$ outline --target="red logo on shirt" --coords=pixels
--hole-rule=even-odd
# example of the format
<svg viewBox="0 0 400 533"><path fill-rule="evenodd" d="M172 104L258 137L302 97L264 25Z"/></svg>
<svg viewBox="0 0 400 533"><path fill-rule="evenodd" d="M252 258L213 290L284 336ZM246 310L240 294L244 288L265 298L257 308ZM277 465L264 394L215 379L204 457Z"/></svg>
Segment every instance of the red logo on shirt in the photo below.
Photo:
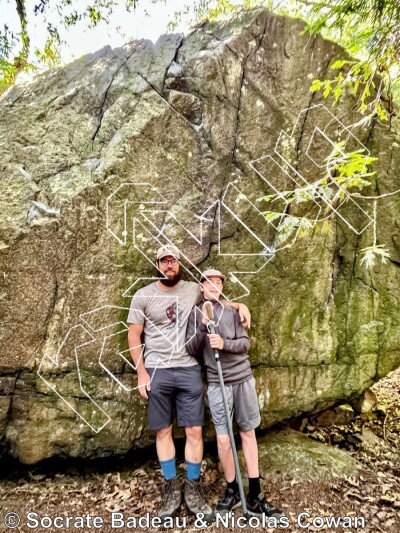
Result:
<svg viewBox="0 0 400 533"><path fill-rule="evenodd" d="M170 320L170 324L165 328L170 329L177 325L178 327L182 326L181 322L182 320L183 310L178 306L176 302L174 302L166 308L166 314L169 320Z"/></svg>
<svg viewBox="0 0 400 533"><path fill-rule="evenodd" d="M166 308L166 314L168 318L172 323L176 323L176 310L174 306L175 305L171 305Z"/></svg>

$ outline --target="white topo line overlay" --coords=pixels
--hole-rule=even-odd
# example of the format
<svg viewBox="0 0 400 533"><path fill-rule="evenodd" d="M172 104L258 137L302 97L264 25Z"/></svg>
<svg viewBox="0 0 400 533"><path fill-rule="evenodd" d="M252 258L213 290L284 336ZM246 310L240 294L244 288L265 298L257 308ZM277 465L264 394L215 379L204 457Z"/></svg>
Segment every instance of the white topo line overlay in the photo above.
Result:
<svg viewBox="0 0 400 533"><path fill-rule="evenodd" d="M227 276L244 291L235 300L251 294L249 290L236 275L253 275L259 273L274 257L277 252L293 246L298 238L299 226L291 242L279 247L264 240L227 202L226 198L229 190L237 194L237 202L244 200L258 217L264 215L242 190L246 185L245 179L240 178L240 188L236 185L238 180L229 182L221 198L212 203L202 214L193 216L199 220L198 233L181 222L171 210L166 209L168 201L154 186L146 182L128 182L120 184L106 199L106 229L120 245L126 246L128 241L127 208L132 205L136 211L132 218L132 240L134 248L155 268L153 257L157 246L171 244L178 249L183 260L181 267L193 281L198 281L202 273L179 244L168 236L167 231L173 225L180 228L185 237L199 246L207 244L204 237L205 225L209 224L211 228L215 217L218 233L218 256L235 257L257 257L262 266L254 264L252 269L229 270ZM79 363L78 348L96 342L96 335L113 326L121 326L120 330L104 336L98 360L99 366L127 393L139 387L129 387L107 366L104 356L107 344L120 334L126 335L129 327L122 320L96 328L89 322L94 313L108 309L117 309L129 312L129 308L110 305L105 305L82 314L80 317L84 325L80 324L73 326L66 335L54 359L45 353L38 369L38 376L97 434L111 421L110 417L83 387ZM322 111L328 113L329 121L323 126L316 126L310 136L305 154L313 164L321 170L326 168L312 157L312 145L317 135L332 147L336 146L334 141L326 134L326 129L335 123L338 136L346 134L346 143L352 141L370 153L357 137L321 103L300 111L294 127L289 134L282 130L275 146L273 153L262 156L249 162L250 166L265 183L288 205L287 201L274 180L274 174L266 176L256 167L257 163L268 160L298 188L305 189L312 185L279 150L279 145L286 139L291 143L302 115L307 112ZM58 367L61 352L71 333L78 328L84 332L90 340L73 348L80 389L91 402L93 407L104 416L104 421L95 426L74 407L43 375L44 361ZM259 251L245 253L238 250L232 253L224 253L221 248L221 208L239 224L241 229L257 244ZM343 190L343 192L364 217L366 221L361 228L357 228L339 212L340 205L336 208L317 192L317 198L339 216L351 230L360 235L375 220ZM167 366L175 350L179 349L178 321L174 343L152 322L151 326L157 329L166 340L166 358L157 360L157 365L147 386L154 377L157 368ZM154 281L159 278L148 277L139 277L123 293L123 297L133 296L130 292L141 281ZM126 355L129 350L118 351L118 356L133 370L138 369ZM169 222L161 228L152 220L152 216L162 215L164 220ZM312 199L318 210L315 217L311 222L315 225L320 215L322 207L314 198ZM263 222L276 230L277 226L263 216ZM144 356L145 345L142 344L139 362ZM115 224L122 226L122 230L116 229ZM229 299L222 292L221 298ZM142 311L137 310L147 320Z"/></svg>

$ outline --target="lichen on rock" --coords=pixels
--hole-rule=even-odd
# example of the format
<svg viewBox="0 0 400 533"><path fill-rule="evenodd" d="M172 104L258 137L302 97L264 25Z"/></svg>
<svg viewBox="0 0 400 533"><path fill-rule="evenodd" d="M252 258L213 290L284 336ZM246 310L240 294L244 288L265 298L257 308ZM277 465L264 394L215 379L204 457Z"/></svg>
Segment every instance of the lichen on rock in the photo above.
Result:
<svg viewBox="0 0 400 533"><path fill-rule="evenodd" d="M368 243L370 229L358 236L338 217L329 236L313 235L280 252L267 263L259 241L270 242L276 233L262 216L255 215L250 203L271 191L247 163L274 151L281 130L291 131L301 111L321 102L321 96L308 92L312 76L327 76L330 63L341 53L338 46L319 37L300 35L304 23L260 9L235 15L222 23L206 24L186 36L168 34L156 42L135 41L113 51L108 47L39 76L29 85L12 89L0 100L0 257L2 284L0 346L0 384L13 380L13 387L0 386L0 430L4 449L27 464L56 455L92 458L123 453L151 442L152 436L146 432L146 407L135 389L135 374L120 354L127 350L125 320L136 280L154 275L152 267L132 241L132 221L136 216L135 234L150 255L157 245L149 234L150 224L142 217L149 203L159 211L153 215L153 224L178 245L199 269L210 265L228 272L248 272L238 278L250 291L242 300L249 305L253 316L251 359L257 380L264 427L305 412L314 414L340 401L356 398L381 377L400 365L400 271L398 215L400 198L391 196L379 212L379 237L391 250L392 262L369 271L362 268L356 253ZM378 124L357 134L379 160L376 179L380 191L392 190L399 179L400 157L396 132ZM294 143L281 147L289 152L297 149L297 171L311 176L315 170L306 156L306 144L318 118L306 112ZM348 97L333 112L354 123L356 114ZM231 283L228 288L233 297L242 290L240 283ZM200 216L209 208L200 238ZM361 215L345 206L346 215L358 219ZM212 205L223 198L221 212Z"/></svg>

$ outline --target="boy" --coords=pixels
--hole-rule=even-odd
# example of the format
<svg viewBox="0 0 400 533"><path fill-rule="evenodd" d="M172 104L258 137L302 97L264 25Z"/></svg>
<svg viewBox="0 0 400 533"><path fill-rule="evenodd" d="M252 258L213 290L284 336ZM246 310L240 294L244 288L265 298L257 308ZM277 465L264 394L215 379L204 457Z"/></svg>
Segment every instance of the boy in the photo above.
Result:
<svg viewBox="0 0 400 533"><path fill-rule="evenodd" d="M224 470L227 486L224 498L217 504L216 512L225 513L240 505L240 497L225 413L214 353L214 348L219 350L222 370L230 410L234 412L236 421L239 426L243 452L246 464L249 481L249 491L247 495L247 506L249 515L274 517L278 519L284 515L267 501L261 491L260 484L258 458L258 448L254 429L260 425L260 416L254 379L250 365L248 351L250 344L248 335L240 322L239 316L236 310L223 306L219 300L225 277L219 270L209 269L203 273L200 281L204 299L212 301L214 310L214 320L217 325L215 334L208 333L206 316L202 311L202 303L193 308L189 318L186 338L188 353L193 356L203 355L207 371L208 393L209 405L216 431L219 457Z"/></svg>

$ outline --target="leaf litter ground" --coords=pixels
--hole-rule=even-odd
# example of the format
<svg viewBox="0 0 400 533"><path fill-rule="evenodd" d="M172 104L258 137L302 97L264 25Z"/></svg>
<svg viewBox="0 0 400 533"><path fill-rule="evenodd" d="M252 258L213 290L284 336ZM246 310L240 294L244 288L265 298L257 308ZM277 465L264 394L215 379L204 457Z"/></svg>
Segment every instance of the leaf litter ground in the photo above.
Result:
<svg viewBox="0 0 400 533"><path fill-rule="evenodd" d="M344 449L363 465L358 475L337 477L324 481L305 482L292 476L290 472L261 481L268 500L281 509L290 520L290 527L285 529L264 529L264 531L314 531L398 533L400 529L400 369L383 379L373 387L378 399L378 406L374 411L356 416L349 425L320 428L307 424L304 430L310 438ZM157 462L154 458L133 467L122 462L104 467L104 460L101 467L85 465L53 468L38 467L10 472L0 482L0 531L5 531L3 521L6 514L10 512L18 513L22 517L21 525L13 530L26 533L33 530L26 525L26 514L31 510L40 516L100 516L104 518L103 526L98 530L104 533L129 530L112 528L110 517L112 512L121 512L126 520L128 516L142 517L147 513L154 517L160 504L163 481ZM311 517L318 516L361 516L365 518L366 528L348 529L342 527L317 529L312 526L303 530L296 524L297 516L303 512L308 512ZM225 490L214 449L207 452L203 465L203 482L205 497L209 504L214 506ZM178 517L187 521L186 531L199 531L183 503ZM254 531L254 528L217 528L213 524L207 531ZM38 527L33 531L63 531L53 526L49 528ZM179 464L179 470L184 477L183 465ZM179 529L169 528L164 531L183 531ZM150 532L163 530L149 527ZM71 526L69 530L78 531Z"/></svg>

